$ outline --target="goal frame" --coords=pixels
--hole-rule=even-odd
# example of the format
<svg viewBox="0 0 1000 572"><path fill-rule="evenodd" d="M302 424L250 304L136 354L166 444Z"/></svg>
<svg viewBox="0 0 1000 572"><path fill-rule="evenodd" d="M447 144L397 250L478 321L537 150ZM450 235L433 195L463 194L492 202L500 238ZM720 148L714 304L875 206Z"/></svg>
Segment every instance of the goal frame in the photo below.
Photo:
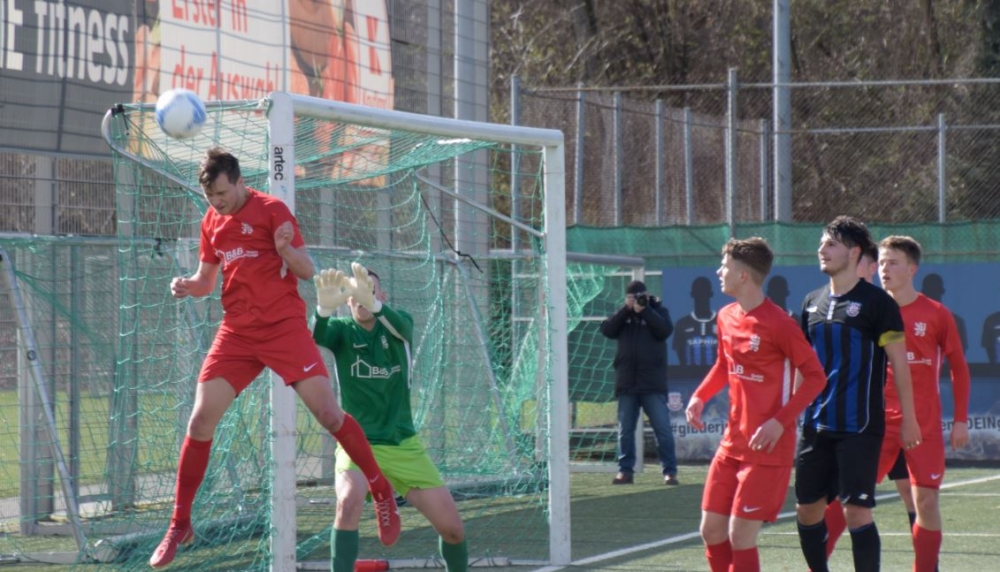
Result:
<svg viewBox="0 0 1000 572"><path fill-rule="evenodd" d="M530 145L542 147L544 203L545 282L548 293L549 337L552 381L549 385L548 437L549 459L549 564L561 565L570 564L570 520L568 406L568 353L566 311L566 262L565 165L564 139L562 131L476 122L379 109L284 92L271 92L268 113L269 143L268 155L269 193L282 199L295 214L295 173L293 168L295 155L294 118L303 116L380 129L402 129L445 137L479 139L514 145ZM272 415L272 453L274 476L272 503L272 565L276 571L293 569L295 565L295 445L296 409L294 395L282 384L271 385Z"/></svg>

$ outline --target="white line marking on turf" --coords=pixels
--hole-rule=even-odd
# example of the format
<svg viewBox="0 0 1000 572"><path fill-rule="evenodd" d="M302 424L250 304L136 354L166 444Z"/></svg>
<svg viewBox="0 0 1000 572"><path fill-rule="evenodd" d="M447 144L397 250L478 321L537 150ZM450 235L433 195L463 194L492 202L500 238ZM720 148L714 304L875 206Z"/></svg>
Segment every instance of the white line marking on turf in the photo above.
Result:
<svg viewBox="0 0 1000 572"><path fill-rule="evenodd" d="M618 550L571 562L570 566L578 566L592 564L630 554L681 542L700 537L700 532L694 532L668 538L663 540L644 544ZM566 566L548 566L531 571L534 572L553 572L564 570Z"/></svg>
<svg viewBox="0 0 1000 572"><path fill-rule="evenodd" d="M663 540L634 546L574 561L567 566L582 566L596 563L648 550L682 542L700 537L700 532L693 532L667 538ZM1000 475L985 477L943 484L940 488L945 489L984 483L1000 479ZM547 566L530 571L532 572L557 572L566 569L566 566L557 565L555 566ZM896 491L875 496L877 500L883 500L900 496ZM795 516L794 510L778 514L778 521Z"/></svg>

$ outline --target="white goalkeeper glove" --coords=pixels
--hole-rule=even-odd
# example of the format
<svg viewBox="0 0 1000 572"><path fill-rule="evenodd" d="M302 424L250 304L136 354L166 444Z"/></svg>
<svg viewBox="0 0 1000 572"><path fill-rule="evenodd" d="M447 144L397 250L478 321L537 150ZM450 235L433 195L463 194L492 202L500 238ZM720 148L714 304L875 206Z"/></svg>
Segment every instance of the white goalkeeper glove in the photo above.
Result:
<svg viewBox="0 0 1000 572"><path fill-rule="evenodd" d="M317 294L317 313L324 318L332 315L336 308L346 303L347 299L351 294L350 286L347 275L342 271L330 269L325 269L314 276L314 283Z"/></svg>
<svg viewBox="0 0 1000 572"><path fill-rule="evenodd" d="M351 264L354 277L349 279L351 295L357 303L371 312L376 313L380 311L382 307L382 302L375 297L374 288L374 282L368 273L367 269L359 263L355 262Z"/></svg>

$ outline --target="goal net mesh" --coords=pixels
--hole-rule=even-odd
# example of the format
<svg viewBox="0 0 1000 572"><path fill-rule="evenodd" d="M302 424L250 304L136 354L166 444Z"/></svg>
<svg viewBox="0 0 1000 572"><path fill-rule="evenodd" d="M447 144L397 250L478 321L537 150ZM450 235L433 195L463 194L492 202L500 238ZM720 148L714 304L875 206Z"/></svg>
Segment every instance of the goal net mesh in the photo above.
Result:
<svg viewBox="0 0 1000 572"><path fill-rule="evenodd" d="M379 272L391 304L414 315L413 413L426 447L459 503L472 555L484 559L545 560L549 553L547 511L550 360L543 182L541 148L462 138L446 138L405 128L385 129L296 116L294 173L296 216L317 268L347 269L356 260ZM88 439L99 442L85 464L74 468L77 508L56 501L54 509L66 526L82 529L87 557L118 570L143 569L171 516L178 453L193 403L197 375L222 314L218 287L208 298L175 300L168 293L171 278L192 273L198 264L199 224L207 205L197 186L197 166L207 148L218 145L238 156L247 186L268 192L269 146L266 101L211 105L208 121L198 136L181 142L162 135L148 106L119 106L106 131L114 151L118 239L114 257L86 257L91 279L102 285L100 302L118 300L117 322L94 327L107 377L82 394ZM269 388L272 383L268 370L239 396L216 430L210 466L193 508L197 544L182 550L177 563L209 570L267 569L272 532ZM299 402L296 454L297 560L329 560L329 534L336 507L332 454L335 444ZM413 507L402 506L403 533L397 546L387 550L377 542L373 513L368 507L361 524L361 559L435 559L438 536ZM575 267L568 304L571 317L599 291L604 278L583 265ZM314 287L303 281L299 290L309 307L314 306ZM25 537L16 552L44 550Z"/></svg>

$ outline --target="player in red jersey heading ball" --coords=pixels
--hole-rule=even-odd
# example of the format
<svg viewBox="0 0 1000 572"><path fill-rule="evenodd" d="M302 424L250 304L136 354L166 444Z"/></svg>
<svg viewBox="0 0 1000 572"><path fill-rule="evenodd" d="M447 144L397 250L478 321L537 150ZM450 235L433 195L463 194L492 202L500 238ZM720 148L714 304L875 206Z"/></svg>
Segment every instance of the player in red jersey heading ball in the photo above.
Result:
<svg viewBox="0 0 1000 572"><path fill-rule="evenodd" d="M173 516L166 535L149 560L153 568L165 567L174 560L179 545L187 544L195 538L190 519L193 501L207 469L215 428L236 397L267 367L282 377L286 385L292 387L322 426L330 432L364 474L368 482L377 513L380 541L391 546L399 536L400 523L392 489L379 468L359 423L341 410L328 378L328 373L307 324L305 303L297 292L298 280L311 279L315 273L293 214L280 200L245 186L236 157L218 148L209 149L199 169L199 183L210 206L201 222L200 265L192 276L174 278L170 285L174 298L202 297L212 293L221 266L223 319L200 372L194 405L179 458Z"/></svg>

